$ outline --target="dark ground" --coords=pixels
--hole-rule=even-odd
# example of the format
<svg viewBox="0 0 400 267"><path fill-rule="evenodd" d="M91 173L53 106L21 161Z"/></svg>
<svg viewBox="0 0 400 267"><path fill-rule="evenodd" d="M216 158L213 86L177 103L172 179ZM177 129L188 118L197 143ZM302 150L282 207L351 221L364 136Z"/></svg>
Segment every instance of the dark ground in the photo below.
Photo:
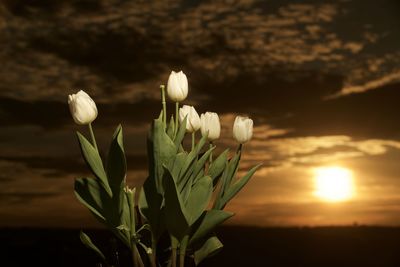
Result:
<svg viewBox="0 0 400 267"><path fill-rule="evenodd" d="M225 246L222 252L203 262L202 266L265 266L272 267L277 266L306 267L319 266L323 267L358 266L400 266L400 228L356 226L352 227L285 228L224 227L219 229L218 234ZM0 229L0 249L2 266L95 266L99 262L97 256L82 245L79 239L79 230L33 229ZM88 230L87 233L92 236L101 249L108 255L112 254L114 245L108 232L101 230ZM120 267L129 266L129 256L123 247L118 247Z"/></svg>

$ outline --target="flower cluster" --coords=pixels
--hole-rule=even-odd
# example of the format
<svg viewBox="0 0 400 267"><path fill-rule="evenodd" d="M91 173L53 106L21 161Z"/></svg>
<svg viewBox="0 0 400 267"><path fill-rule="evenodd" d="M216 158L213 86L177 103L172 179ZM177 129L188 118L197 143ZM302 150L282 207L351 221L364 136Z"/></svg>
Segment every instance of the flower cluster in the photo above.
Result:
<svg viewBox="0 0 400 267"><path fill-rule="evenodd" d="M245 186L260 165L255 166L242 177L237 176L243 145L252 138L253 128L253 121L246 117L237 116L233 126L233 136L239 144L239 148L232 154L228 149L213 157L216 147L213 142L221 136L221 126L218 114L213 112L206 112L199 115L193 106L183 105L181 108L179 102L184 101L188 94L188 81L186 75L181 71L171 73L168 80L167 89L168 97L177 104L175 113L167 124L167 111L164 86L160 86L162 94L162 110L159 117L153 121L148 137L148 177L139 190L128 188L126 181L127 166L123 140L122 126L118 126L115 133L104 165L97 146L92 125L98 114L95 103L86 92L81 91L68 97L68 102L73 119L78 125L89 125L91 142L77 131L77 135L82 155L95 178L79 178L75 180L75 194L79 201L89 209L96 219L110 229L132 252L132 265L141 267L147 265L154 267L163 265L157 252L157 248L162 235L170 238L170 259L165 265L173 267L184 267L188 255L198 265L202 260L218 252L223 246L215 234L215 228L235 214L224 210L229 201ZM92 249L108 264L107 258L85 233L81 232L81 240L88 247ZM186 151L183 142L187 133L192 135L192 147ZM202 137L196 142L195 133L200 130ZM204 146L209 141L209 147Z"/></svg>
<svg viewBox="0 0 400 267"><path fill-rule="evenodd" d="M187 120L186 128L187 132L192 133L200 129L202 136L208 135L208 141L213 141L219 138L221 129L219 118L218 114L213 112L207 112L201 115L200 117L193 106L184 105L179 111L179 120L181 123L186 116ZM169 77L167 89L168 95L171 100L176 102L180 102L186 99L188 92L188 83L186 75L181 70L179 73L172 71ZM237 116L234 123L233 130L233 136L239 143L243 144L247 142L252 138L253 128L253 122L250 118L239 116Z"/></svg>

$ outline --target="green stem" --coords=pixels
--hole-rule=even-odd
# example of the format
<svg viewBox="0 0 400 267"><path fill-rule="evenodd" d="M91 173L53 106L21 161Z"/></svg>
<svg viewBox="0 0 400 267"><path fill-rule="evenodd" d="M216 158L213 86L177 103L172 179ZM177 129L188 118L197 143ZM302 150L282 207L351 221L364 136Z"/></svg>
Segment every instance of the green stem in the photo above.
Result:
<svg viewBox="0 0 400 267"><path fill-rule="evenodd" d="M171 265L170 267L176 267L177 261L177 250L179 243L179 242L174 236L170 235L171 245L171 257L170 261Z"/></svg>
<svg viewBox="0 0 400 267"><path fill-rule="evenodd" d="M98 151L97 143L95 137L92 126L92 124L90 123L88 124L91 137L93 146L94 146L94 148Z"/></svg>
<svg viewBox="0 0 400 267"><path fill-rule="evenodd" d="M172 248L171 259L171 267L176 267L176 264L177 252L176 248Z"/></svg>
<svg viewBox="0 0 400 267"><path fill-rule="evenodd" d="M175 109L176 107L175 122L175 132L174 136L176 136L179 128L178 126L179 122L179 102L176 102Z"/></svg>
<svg viewBox="0 0 400 267"><path fill-rule="evenodd" d="M243 146L243 144L240 144L238 148L237 152L239 155L239 162L241 159L242 152Z"/></svg>
<svg viewBox="0 0 400 267"><path fill-rule="evenodd" d="M179 265L180 267L184 267L186 251L188 243L189 238L188 234L187 236L186 234L180 243L179 261Z"/></svg>
<svg viewBox="0 0 400 267"><path fill-rule="evenodd" d="M241 153L242 151L243 144L240 144L237 150L237 153Z"/></svg>
<svg viewBox="0 0 400 267"><path fill-rule="evenodd" d="M185 253L180 253L180 258L179 265L180 267L184 267L185 257Z"/></svg>
<svg viewBox="0 0 400 267"><path fill-rule="evenodd" d="M211 165L212 161L212 153L211 151L209 158L209 162ZM209 148L211 149L213 146L212 140L211 142L210 140Z"/></svg>
<svg viewBox="0 0 400 267"><path fill-rule="evenodd" d="M195 132L192 132L192 152L194 150L195 144Z"/></svg>
<svg viewBox="0 0 400 267"><path fill-rule="evenodd" d="M166 128L166 117L167 119L166 106L165 91L165 87L164 85L160 85L161 93L162 102L163 110L163 120L164 128Z"/></svg>
<svg viewBox="0 0 400 267"><path fill-rule="evenodd" d="M187 235L185 235L182 240L179 247L179 267L185 267L185 258L187 245L189 240L189 236Z"/></svg>
<svg viewBox="0 0 400 267"><path fill-rule="evenodd" d="M152 251L150 259L150 262L152 267L156 267L157 266L156 263L156 248L157 242L154 237L152 232Z"/></svg>
<svg viewBox="0 0 400 267"><path fill-rule="evenodd" d="M133 256L134 266L144 267L144 264L142 260L137 247L135 243L133 246Z"/></svg>
<svg viewBox="0 0 400 267"><path fill-rule="evenodd" d="M138 256L136 252L136 246L133 247L132 255L133 263L134 267L138 267Z"/></svg>

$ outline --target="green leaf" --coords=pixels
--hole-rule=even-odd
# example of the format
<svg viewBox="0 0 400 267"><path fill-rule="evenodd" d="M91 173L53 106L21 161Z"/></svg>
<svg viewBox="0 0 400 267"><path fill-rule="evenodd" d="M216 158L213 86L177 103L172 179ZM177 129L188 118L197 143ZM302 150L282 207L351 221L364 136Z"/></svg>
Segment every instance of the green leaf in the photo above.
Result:
<svg viewBox="0 0 400 267"><path fill-rule="evenodd" d="M77 135L81 150L83 156L87 164L98 179L100 179L102 185L109 195L112 196L112 192L107 180L107 176L104 170L103 164L99 154L98 152L93 146L83 135L78 132L77 131Z"/></svg>
<svg viewBox="0 0 400 267"><path fill-rule="evenodd" d="M202 217L200 218L198 227L195 227L194 233L192 235L189 243L192 244L197 242L203 238L208 235L219 225L234 215L234 213L221 210L217 210L213 209L212 210L206 211Z"/></svg>
<svg viewBox="0 0 400 267"><path fill-rule="evenodd" d="M182 184L186 184L188 179L190 178L190 170L193 171L192 167L195 163L199 154L200 151L204 145L207 139L207 135L204 135L196 145L194 149L188 155L182 167L181 171L179 175L178 184L182 182L184 183Z"/></svg>
<svg viewBox="0 0 400 267"><path fill-rule="evenodd" d="M203 136L202 137L196 145L194 151L195 151L195 155L198 155L205 144L207 142L208 134L206 134Z"/></svg>
<svg viewBox="0 0 400 267"><path fill-rule="evenodd" d="M177 154L175 159L174 162L172 169L172 174L174 178L180 177L179 176L179 174L181 170L184 163L185 163L186 159L188 156L187 152L181 152Z"/></svg>
<svg viewBox="0 0 400 267"><path fill-rule="evenodd" d="M229 161L224 170L221 179L221 184L215 200L214 208L218 209L222 209L223 207L222 199L231 183L231 182L237 171L240 158L240 152L236 153L234 157Z"/></svg>
<svg viewBox="0 0 400 267"><path fill-rule="evenodd" d="M164 184L165 192L164 198L165 200L165 215L166 225L168 232L179 240L181 240L187 231L189 226L188 221L187 213L185 207L177 190L175 182L169 171L165 168Z"/></svg>
<svg viewBox="0 0 400 267"><path fill-rule="evenodd" d="M167 133L167 134L171 139L172 141L174 138L174 136L175 124L173 115L172 115L168 126Z"/></svg>
<svg viewBox="0 0 400 267"><path fill-rule="evenodd" d="M237 171L239 165L239 161L241 156L241 152L237 153L236 153L234 157L229 161L226 174L226 178L225 187L223 191L225 195L225 193L227 189L230 185Z"/></svg>
<svg viewBox="0 0 400 267"><path fill-rule="evenodd" d="M232 185L228 188L226 192L222 198L222 208L244 187L256 171L262 164L258 164L258 165L254 167L243 177L237 181Z"/></svg>
<svg viewBox="0 0 400 267"><path fill-rule="evenodd" d="M120 190L121 184L125 180L127 168L126 159L124 151L123 140L123 133L121 125L119 125L116 130L113 136L113 139L110 146L107 161L107 172L108 182L112 189L113 193Z"/></svg>
<svg viewBox="0 0 400 267"><path fill-rule="evenodd" d="M155 180L148 177L145 181L141 189L139 197L139 201L138 203L140 212L142 215L148 222L154 235L157 236L160 234L159 224L161 215L161 205L163 200L163 196L158 193L154 184Z"/></svg>
<svg viewBox="0 0 400 267"><path fill-rule="evenodd" d="M103 214L103 201L101 196L102 192L106 193L99 184L98 180L87 178L79 178L75 180L74 191L77 198L80 202L84 205L92 212L102 220L104 221L106 220Z"/></svg>
<svg viewBox="0 0 400 267"><path fill-rule="evenodd" d="M185 135L186 131L187 116L186 116L183 121L179 124L179 128L174 140L174 143L177 148L179 148L180 147Z"/></svg>
<svg viewBox="0 0 400 267"><path fill-rule="evenodd" d="M129 210L130 220L130 228L131 236L133 236L136 232L136 218L135 204L136 188L131 189L133 190L127 190L126 194L127 198L126 197L127 201Z"/></svg>
<svg viewBox="0 0 400 267"><path fill-rule="evenodd" d="M192 225L201 215L204 211L208 205L209 201L210 201L213 190L212 181L211 177L207 176L200 178L198 182L194 184L192 188L185 207L186 207L187 217L189 225Z"/></svg>
<svg viewBox="0 0 400 267"><path fill-rule="evenodd" d="M91 240L89 236L82 231L80 233L80 239L81 241L86 247L91 249L96 252L98 256L100 256L105 262L106 260L106 259L104 255L100 250L100 249L95 246Z"/></svg>
<svg viewBox="0 0 400 267"><path fill-rule="evenodd" d="M212 147L202 155L202 157L198 160L197 161L194 166L194 170L192 175L195 177L199 174L200 171L204 169L206 163L209 159L211 154L215 148L216 147Z"/></svg>
<svg viewBox="0 0 400 267"><path fill-rule="evenodd" d="M132 214L131 213L131 206L130 201L132 200L128 199L131 197L128 192L125 191L125 189L122 189L120 193L122 200L122 207L120 212L120 216L121 220L120 221L121 225L122 225L126 226L127 230L128 231L124 231L124 232L129 240L132 233L134 233L131 229L132 225L134 225L134 220L132 223L131 218Z"/></svg>
<svg viewBox="0 0 400 267"><path fill-rule="evenodd" d="M132 246L131 245L131 241L129 237L129 236L126 235L126 230L124 234L124 228L127 229L127 227L125 226L116 226L114 227L109 227L109 230L118 238L128 247Z"/></svg>
<svg viewBox="0 0 400 267"><path fill-rule="evenodd" d="M113 197L111 207L116 211L117 211L120 217L120 221L115 221L114 224L119 224L130 225L130 219L129 206L127 202L126 195L124 191L127 168L126 160L123 143L123 132L120 124L115 131L113 137L109 150L106 167L107 171L108 182L110 186L113 193Z"/></svg>
<svg viewBox="0 0 400 267"><path fill-rule="evenodd" d="M173 142L166 133L163 125L162 116L162 112L158 119L154 120L153 124L148 141L149 170L150 178L155 180L155 185L159 193L163 194L162 182L163 172L164 172L163 165L170 166L173 160L178 149Z"/></svg>
<svg viewBox="0 0 400 267"><path fill-rule="evenodd" d="M220 241L216 236L211 236L213 237L208 238L201 247L194 252L194 259L196 266L207 257L211 257L223 249L223 245Z"/></svg>
<svg viewBox="0 0 400 267"><path fill-rule="evenodd" d="M194 178L193 183L194 184L201 178L205 176L204 173L204 169L200 170L200 171L195 178L193 175Z"/></svg>
<svg viewBox="0 0 400 267"><path fill-rule="evenodd" d="M212 162L208 171L208 175L213 179L213 185L215 186L218 182L218 181L226 166L229 149L227 149L222 153Z"/></svg>

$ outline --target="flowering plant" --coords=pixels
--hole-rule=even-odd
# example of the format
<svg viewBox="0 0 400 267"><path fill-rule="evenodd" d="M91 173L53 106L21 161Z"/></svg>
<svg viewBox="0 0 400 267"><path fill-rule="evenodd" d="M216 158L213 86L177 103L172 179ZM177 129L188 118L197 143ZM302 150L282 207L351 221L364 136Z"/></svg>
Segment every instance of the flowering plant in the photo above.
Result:
<svg viewBox="0 0 400 267"><path fill-rule="evenodd" d="M75 193L78 200L87 207L96 219L104 225L131 250L133 266L178 266L183 267L188 256L193 258L196 265L206 258L218 252L223 246L213 230L235 214L224 210L226 205L246 184L260 165L253 167L247 174L240 178L235 178L239 167L243 144L252 138L253 122L250 118L237 117L233 127L233 135L239 144L237 151L229 158L229 148L215 157L213 153L216 147L213 142L220 137L220 122L217 113L206 112L199 117L194 107L188 106L179 107L179 103L188 96L188 80L182 71L178 73L172 72L168 80L167 93L170 99L176 102L176 112L167 124L167 115L164 86L160 86L162 95L162 110L158 118L154 120L147 139L148 155L148 177L140 189L128 187L126 183L127 166L123 142L123 131L121 125L116 129L104 164L98 150L92 125L98 113L95 103L84 91L69 96L68 101L71 113L76 123L89 126L91 141L85 138L81 133L77 132L78 141L84 159L93 174L94 178L79 178L75 180ZM169 236L169 261L163 263L156 253L162 236ZM107 263L106 257L85 233L81 232L81 240L88 247L92 249ZM186 133L192 133L192 145L187 152L183 144ZM200 129L202 136L196 143L196 133ZM209 146L205 146L208 140Z"/></svg>

